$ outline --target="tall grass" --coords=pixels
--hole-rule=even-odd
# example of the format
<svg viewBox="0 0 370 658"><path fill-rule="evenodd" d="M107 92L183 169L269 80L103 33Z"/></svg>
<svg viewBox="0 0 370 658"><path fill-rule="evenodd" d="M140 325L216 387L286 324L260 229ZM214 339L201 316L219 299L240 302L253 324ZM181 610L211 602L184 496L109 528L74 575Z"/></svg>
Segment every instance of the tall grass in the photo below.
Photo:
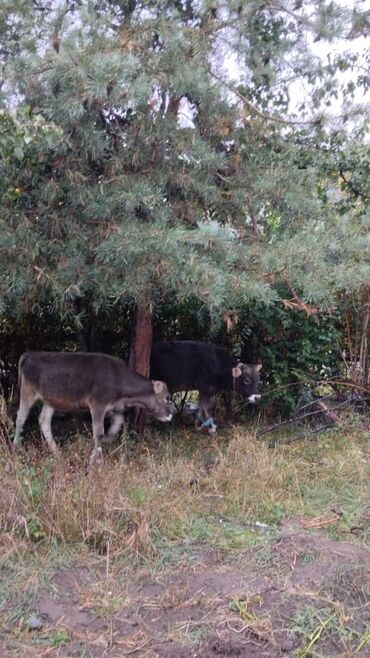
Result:
<svg viewBox="0 0 370 658"><path fill-rule="evenodd" d="M353 516L368 496L369 468L369 442L358 432L327 435L313 442L271 449L243 427L235 426L222 436L212 440L197 436L196 442L189 432L179 430L175 436L159 439L150 447L146 444L137 445L129 459L126 452L106 455L104 463L92 470L87 469L91 442L80 436L63 450L63 458L57 462L46 452L28 444L20 456L12 454L6 442L11 427L6 408L1 408L0 521L4 544L18 538L25 542L58 542L65 545L83 545L95 552L123 555L155 556L164 544L208 539L213 542L221 537L220 518L241 525L260 521L273 525L286 515L315 515L339 506Z"/></svg>

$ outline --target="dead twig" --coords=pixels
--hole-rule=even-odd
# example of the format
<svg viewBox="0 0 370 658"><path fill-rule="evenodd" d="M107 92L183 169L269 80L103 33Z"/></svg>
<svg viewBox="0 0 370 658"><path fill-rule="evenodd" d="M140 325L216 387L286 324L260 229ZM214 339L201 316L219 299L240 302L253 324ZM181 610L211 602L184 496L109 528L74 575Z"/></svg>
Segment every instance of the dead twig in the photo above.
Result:
<svg viewBox="0 0 370 658"><path fill-rule="evenodd" d="M339 513L335 513L335 516L323 516L312 519L307 519L302 521L300 525L305 529L327 527L325 526L331 525L337 522L341 515Z"/></svg>
<svg viewBox="0 0 370 658"><path fill-rule="evenodd" d="M282 385L266 391L265 395L270 395L278 391L283 390L297 386L301 386L305 385L308 386L312 386L313 390L317 387L321 385L344 386L356 389L362 391L370 396L370 389L354 382L346 380L332 379L326 379L324 380L311 380L292 382Z"/></svg>

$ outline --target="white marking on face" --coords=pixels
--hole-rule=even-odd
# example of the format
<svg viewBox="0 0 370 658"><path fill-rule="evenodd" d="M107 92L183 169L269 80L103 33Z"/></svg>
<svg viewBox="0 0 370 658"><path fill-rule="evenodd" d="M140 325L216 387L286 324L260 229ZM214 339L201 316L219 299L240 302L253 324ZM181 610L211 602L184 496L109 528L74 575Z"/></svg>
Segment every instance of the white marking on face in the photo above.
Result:
<svg viewBox="0 0 370 658"><path fill-rule="evenodd" d="M248 397L248 400L250 403L254 403L261 399L261 395L258 394L254 394Z"/></svg>

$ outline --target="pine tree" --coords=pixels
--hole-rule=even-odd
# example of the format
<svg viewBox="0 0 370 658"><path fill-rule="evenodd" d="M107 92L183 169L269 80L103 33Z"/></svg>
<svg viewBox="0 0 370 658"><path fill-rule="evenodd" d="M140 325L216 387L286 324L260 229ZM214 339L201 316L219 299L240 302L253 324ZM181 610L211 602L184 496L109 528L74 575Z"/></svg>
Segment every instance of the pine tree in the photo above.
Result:
<svg viewBox="0 0 370 658"><path fill-rule="evenodd" d="M323 108L337 94L341 83L337 70L356 70L357 59L343 56L326 65L311 56L306 38L329 40L338 34L353 38L366 29L365 16L338 8L334 3L312 2L308 8L297 2L293 10L288 3L195 2L122 0L114 2L57 2L47 8L36 3L12 3L3 7L3 31L8 45L2 55L6 74L0 132L1 164L1 312L6 317L51 305L80 325L86 317L128 302L135 304L138 321L131 362L140 372L147 373L151 339L151 313L171 293L180 301L196 296L207 308L225 314L255 300L269 305L279 298L278 287L282 282L290 293L286 302L308 310L333 305L338 292L359 290L370 277L365 185L355 163L343 170L340 154L349 154L353 140L343 125L326 124ZM313 93L294 115L291 109L289 76L311 83ZM361 145L366 125L361 108L354 108L358 125L355 143ZM366 89L370 81L362 72L352 84ZM231 74L225 63L232 60L237 64ZM354 88L344 89L348 101ZM362 191L356 198L357 177Z"/></svg>

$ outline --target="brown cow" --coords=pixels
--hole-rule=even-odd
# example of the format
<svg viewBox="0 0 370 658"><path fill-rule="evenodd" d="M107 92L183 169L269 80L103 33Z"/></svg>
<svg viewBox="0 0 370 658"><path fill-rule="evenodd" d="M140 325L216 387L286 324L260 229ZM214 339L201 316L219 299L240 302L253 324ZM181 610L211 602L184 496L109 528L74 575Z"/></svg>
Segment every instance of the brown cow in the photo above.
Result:
<svg viewBox="0 0 370 658"><path fill-rule="evenodd" d="M107 412L113 413L113 419L108 434L110 438L117 435L123 421L123 412L130 407L142 408L151 416L164 422L170 421L174 413L166 384L160 381L150 380L131 371L125 362L120 359L102 353L64 352L27 352L21 356L18 367L20 391L20 402L16 422L15 446L19 446L22 440L21 433L30 410L37 400L42 400L43 405L39 418L41 431L53 453L58 456L59 450L52 435L51 422L54 410L70 412L80 409L89 409L92 418L94 445L91 461L102 456L100 440L104 434L104 419Z"/></svg>

